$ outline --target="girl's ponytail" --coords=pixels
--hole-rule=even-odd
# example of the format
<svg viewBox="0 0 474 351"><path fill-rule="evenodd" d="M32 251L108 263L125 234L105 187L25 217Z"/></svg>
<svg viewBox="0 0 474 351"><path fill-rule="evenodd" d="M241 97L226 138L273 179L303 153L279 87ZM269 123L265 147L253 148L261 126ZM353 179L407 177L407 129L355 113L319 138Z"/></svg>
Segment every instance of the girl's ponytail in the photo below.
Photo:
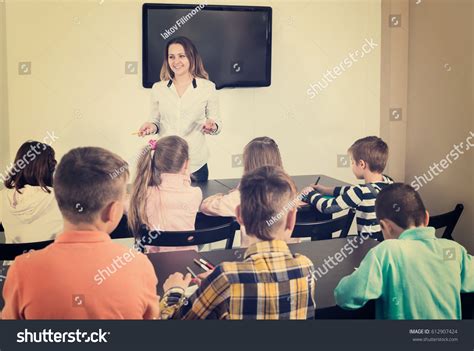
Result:
<svg viewBox="0 0 474 351"><path fill-rule="evenodd" d="M146 201L149 186L158 186L160 181L159 170L154 167L154 152L148 144L142 151L137 162L137 170L133 184L130 200L130 203L128 217L128 224L135 237L138 238L141 225L148 225L148 221L146 213Z"/></svg>
<svg viewBox="0 0 474 351"><path fill-rule="evenodd" d="M145 225L151 227L147 217L147 203L148 187L159 186L161 183L161 173L179 173L189 158L189 151L187 142L182 138L178 136L168 136L162 138L157 141L151 140L141 153L137 163L137 170L133 184L128 215L128 224L135 237L140 240L139 236L140 226Z"/></svg>

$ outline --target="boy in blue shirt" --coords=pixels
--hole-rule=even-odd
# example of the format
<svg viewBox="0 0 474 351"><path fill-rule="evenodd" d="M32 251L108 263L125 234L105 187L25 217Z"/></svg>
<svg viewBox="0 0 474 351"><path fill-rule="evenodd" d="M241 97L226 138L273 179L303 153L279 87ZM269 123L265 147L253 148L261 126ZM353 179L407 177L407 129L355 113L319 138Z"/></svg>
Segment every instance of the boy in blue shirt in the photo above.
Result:
<svg viewBox="0 0 474 351"><path fill-rule="evenodd" d="M376 317L380 319L461 319L461 309L460 292L474 292L474 260L461 245L451 240L435 238L435 228L428 227L429 216L419 195L413 188L406 184L396 183L385 187L379 194L376 200L376 214L379 219L385 241L369 251L358 269L349 276L343 278L335 289L336 304L347 309L356 309L362 307L369 300L376 299Z"/></svg>

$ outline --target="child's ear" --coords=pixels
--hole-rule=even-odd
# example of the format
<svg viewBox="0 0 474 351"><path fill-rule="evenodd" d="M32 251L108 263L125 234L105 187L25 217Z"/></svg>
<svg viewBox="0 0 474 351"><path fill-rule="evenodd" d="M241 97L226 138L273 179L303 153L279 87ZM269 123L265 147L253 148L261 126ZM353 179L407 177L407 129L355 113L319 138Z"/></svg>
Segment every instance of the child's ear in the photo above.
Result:
<svg viewBox="0 0 474 351"><path fill-rule="evenodd" d="M297 211L297 210L298 209L294 208L288 212L285 228L287 230L288 230L292 233L296 223Z"/></svg>
<svg viewBox="0 0 474 351"><path fill-rule="evenodd" d="M359 167L365 170L367 167L367 163L363 160L359 160L358 163Z"/></svg>
<svg viewBox="0 0 474 351"><path fill-rule="evenodd" d="M244 226L244 225L241 213L241 205L238 205L235 210L236 214L236 218L238 222L241 225L239 226Z"/></svg>
<svg viewBox="0 0 474 351"><path fill-rule="evenodd" d="M430 216L428 211L426 209L425 213L424 226L426 226L426 228L429 224Z"/></svg>
<svg viewBox="0 0 474 351"><path fill-rule="evenodd" d="M384 239L388 239L391 238L391 228L390 224L385 220L383 219L379 221Z"/></svg>
<svg viewBox="0 0 474 351"><path fill-rule="evenodd" d="M103 222L112 226L114 226L113 230L118 223L122 217L124 213L124 203L121 201L115 201L110 203L106 206L102 212L101 217Z"/></svg>

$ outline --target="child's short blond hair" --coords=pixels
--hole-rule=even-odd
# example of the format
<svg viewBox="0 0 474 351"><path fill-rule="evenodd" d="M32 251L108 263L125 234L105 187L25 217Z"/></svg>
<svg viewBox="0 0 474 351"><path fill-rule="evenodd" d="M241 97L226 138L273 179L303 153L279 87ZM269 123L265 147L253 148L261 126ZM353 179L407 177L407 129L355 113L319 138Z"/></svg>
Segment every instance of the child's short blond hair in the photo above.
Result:
<svg viewBox="0 0 474 351"><path fill-rule="evenodd" d="M56 170L54 177L54 189L59 208L63 216L70 222L75 224L93 222L102 209L108 204L114 201L119 201L124 195L126 184L129 174L127 162L117 155L105 149L97 147L82 147L73 149L63 156Z"/></svg>
<svg viewBox="0 0 474 351"><path fill-rule="evenodd" d="M353 159L357 162L361 160L365 161L368 165L370 171L378 173L383 173L387 163L389 150L388 151L388 146L381 138L374 136L369 136L355 141L348 151L351 155Z"/></svg>

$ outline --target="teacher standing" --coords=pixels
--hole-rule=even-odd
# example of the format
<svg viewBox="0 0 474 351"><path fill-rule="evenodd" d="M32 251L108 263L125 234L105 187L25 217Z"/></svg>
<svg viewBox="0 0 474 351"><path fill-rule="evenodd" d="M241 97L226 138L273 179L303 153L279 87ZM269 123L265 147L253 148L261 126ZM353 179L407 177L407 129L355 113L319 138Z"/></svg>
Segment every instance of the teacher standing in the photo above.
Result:
<svg viewBox="0 0 474 351"><path fill-rule="evenodd" d="M221 123L218 111L218 98L214 83L209 80L208 74L205 70L202 60L195 46L190 39L183 37L176 37L168 42L165 49L165 57L160 74L161 81L154 84L151 93L152 97L151 122L144 123L139 130L139 137L151 134L157 134L161 137L169 135L177 135L183 137L189 144L189 169L191 173L191 178L195 181L207 181L209 173L208 166L209 151L206 140L205 134L216 135L221 131Z"/></svg>

